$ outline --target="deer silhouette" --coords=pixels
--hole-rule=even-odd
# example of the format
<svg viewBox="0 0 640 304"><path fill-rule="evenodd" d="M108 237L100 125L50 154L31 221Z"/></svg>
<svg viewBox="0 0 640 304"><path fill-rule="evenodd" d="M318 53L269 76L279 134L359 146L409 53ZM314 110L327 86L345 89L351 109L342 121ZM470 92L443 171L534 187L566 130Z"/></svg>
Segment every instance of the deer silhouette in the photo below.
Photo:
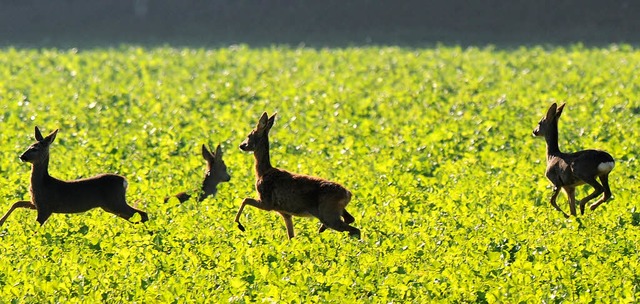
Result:
<svg viewBox="0 0 640 304"><path fill-rule="evenodd" d="M217 185L222 182L226 182L230 181L230 176L227 172L227 168L222 158L223 153L219 144L214 153L210 152L204 144L202 146L202 155L207 163L206 172L199 194L197 201L201 202L209 196L214 196L217 192ZM175 197L182 203L190 199L191 195L186 192L181 192L164 199L165 204L171 197Z"/></svg>
<svg viewBox="0 0 640 304"><path fill-rule="evenodd" d="M39 129L35 126L35 137L37 142L31 145L20 157L21 161L31 163L32 168L31 173L30 201L19 201L13 204L9 211L0 219L0 226L4 223L13 211L18 208L37 209L37 220L42 226L53 213L81 213L97 207L128 220L137 212L141 217L141 222L148 221L148 213L129 206L126 201L125 195L128 184L124 177L116 174L102 174L88 178L69 181L64 181L50 176L48 171L49 163L49 148L55 139L58 131L57 129L44 138Z"/></svg>

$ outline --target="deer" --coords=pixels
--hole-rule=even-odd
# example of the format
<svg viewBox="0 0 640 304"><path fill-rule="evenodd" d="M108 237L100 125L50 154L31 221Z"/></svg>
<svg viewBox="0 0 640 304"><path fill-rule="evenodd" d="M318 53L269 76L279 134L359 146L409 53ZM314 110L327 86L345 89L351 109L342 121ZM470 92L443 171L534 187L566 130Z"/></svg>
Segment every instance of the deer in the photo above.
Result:
<svg viewBox="0 0 640 304"><path fill-rule="evenodd" d="M16 201L9 210L0 220L1 227L14 210L18 208L25 208L37 211L37 222L42 226L53 213L69 214L74 213L81 213L97 207L129 221L137 212L141 219L138 223L149 221L147 213L130 206L126 203L125 194L129 183L123 176L115 174L101 174L88 178L65 181L56 178L49 175L49 148L57 136L58 128L44 138L36 125L35 130L36 142L20 155L20 161L31 163L30 193L31 201Z"/></svg>
<svg viewBox="0 0 640 304"><path fill-rule="evenodd" d="M217 192L217 185L222 182L229 182L231 178L227 172L227 168L222 158L222 151L219 144L216 148L215 153L210 152L204 143L202 146L202 155L207 164L205 176L198 196L197 201L201 202L209 196L214 196ZM191 195L186 192L181 192L172 196L164 198L164 202L167 203L171 197L175 197L182 203L190 199Z"/></svg>
<svg viewBox="0 0 640 304"><path fill-rule="evenodd" d="M579 201L581 215L584 215L586 203L604 193L604 195L589 207L593 211L612 196L608 180L609 174L615 166L615 161L609 153L601 150L584 150L572 153L564 153L559 150L558 141L558 122L566 103L559 106L554 102L533 131L533 135L537 137L544 137L546 141L546 147L547 165L545 175L553 185L553 193L550 200L551 205L557 210L563 213L566 219L571 217L561 209L555 201L561 188L568 196L571 215L577 216L576 207L575 190L577 186L587 184L593 187L594 191Z"/></svg>
<svg viewBox="0 0 640 304"><path fill-rule="evenodd" d="M244 233L245 229L239 219L246 205L252 206L265 211L276 211L284 220L289 240L295 236L292 217L316 217L321 223L319 234L329 228L341 232L347 231L350 236L360 238L361 233L359 229L349 225L356 220L345 208L352 198L352 193L340 184L317 177L293 173L272 166L270 162L269 149L269 132L274 124L276 116L275 112L270 118L264 111L255 127L239 147L242 151L253 152L255 160L256 189L258 193L259 199L245 198L242 202L235 218L238 228Z"/></svg>

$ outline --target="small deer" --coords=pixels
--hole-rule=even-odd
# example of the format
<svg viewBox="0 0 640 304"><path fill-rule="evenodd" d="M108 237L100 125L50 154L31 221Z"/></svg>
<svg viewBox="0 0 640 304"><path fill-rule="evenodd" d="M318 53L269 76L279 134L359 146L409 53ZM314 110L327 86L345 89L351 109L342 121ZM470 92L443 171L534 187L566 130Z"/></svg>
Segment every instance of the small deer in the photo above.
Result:
<svg viewBox="0 0 640 304"><path fill-rule="evenodd" d="M200 202L207 198L210 195L214 196L217 192L217 185L222 182L226 182L230 181L230 176L227 172L227 168L222 158L222 151L220 145L217 146L215 153L210 152L204 144L202 146L202 155L207 163L207 169L205 175L197 201ZM185 192L181 192L170 197L164 199L165 204L171 197L175 197L182 203L190 199L191 195Z"/></svg>
<svg viewBox="0 0 640 304"><path fill-rule="evenodd" d="M360 230L350 225L356 219L344 209L350 201L352 196L351 192L339 184L321 178L297 174L273 167L270 162L268 133L274 123L276 114L269 117L266 112L261 116L257 125L244 142L240 145L240 149L248 152L253 150L255 160L256 188L259 196L258 200L251 198L244 199L235 217L235 221L241 231L246 231L239 220L245 206L249 205L265 211L274 211L280 214L284 220L289 239L294 238L294 232L292 216L308 217L312 216L318 218L322 224L319 230L320 233L329 228L342 232L348 230L349 235L360 238Z"/></svg>
<svg viewBox="0 0 640 304"><path fill-rule="evenodd" d="M550 106L545 116L539 122L537 126L533 131L533 136L545 136L547 151L547 160L546 177L553 183L554 187L550 202L552 206L567 218L570 217L555 202L560 189L564 190L568 197L571 214L576 217L575 188L586 183L592 186L595 190L579 202L581 214L584 214L586 203L604 192L604 196L589 206L592 211L611 197L611 191L608 182L608 176L615 166L614 158L605 151L597 150L585 150L572 153L564 153L559 150L558 143L558 120L561 115L565 104L558 107L555 103ZM597 177L602 184L598 183Z"/></svg>
<svg viewBox="0 0 640 304"><path fill-rule="evenodd" d="M9 211L0 219L0 227L16 208L25 208L37 210L37 220L42 226L52 213L77 213L84 212L97 207L128 220L137 212L141 217L141 222L148 221L147 213L129 206L126 201L125 194L128 183L124 177L116 174L102 174L88 178L69 181L63 181L50 176L48 171L49 163L49 147L56 137L58 130L54 131L44 138L39 129L35 126L35 137L37 142L31 145L20 157L21 161L32 163L30 194L31 192L31 201L19 201L13 204Z"/></svg>

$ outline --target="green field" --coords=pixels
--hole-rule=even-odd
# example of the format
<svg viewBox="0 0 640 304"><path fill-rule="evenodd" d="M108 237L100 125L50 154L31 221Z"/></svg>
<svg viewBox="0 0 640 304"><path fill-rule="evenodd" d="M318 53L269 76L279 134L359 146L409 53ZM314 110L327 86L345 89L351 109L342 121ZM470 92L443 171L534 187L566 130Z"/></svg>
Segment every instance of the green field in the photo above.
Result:
<svg viewBox="0 0 640 304"><path fill-rule="evenodd" d="M50 174L61 179L73 179L108 172L123 174L129 181L128 200L149 213L150 222L135 226L99 209L78 215L54 215L40 228L34 211L19 208L0 229L0 302L169 302L200 301L213 303L406 302L544 302L640 302L640 211L637 207L640 137L640 51L629 46L503 49L440 47L424 49L366 47L339 49L250 48L241 46L214 50L128 47L88 50L48 50L4 49L0 51L0 213L6 212L14 201L28 199L30 167L17 158L32 142L35 124L45 132L61 129L51 148ZM343 184L355 194L348 208L364 236L360 241L331 230L319 235L317 219L294 218L297 236L289 242L281 217L247 206L241 220L248 231L241 233L232 220L244 197L257 197L254 187L253 156L237 149L264 111L279 113L270 135L272 164L284 169L324 177ZM610 152L618 162L610 178L614 199L578 218L566 219L548 204L552 189L545 177L545 141L530 134L551 102L568 102L560 122L560 147L564 152L596 147ZM205 170L199 145L221 144L232 179L218 187L218 195L203 202L162 202L166 195L198 188ZM592 189L581 186L576 194L580 199ZM564 193L557 202L568 212Z"/></svg>

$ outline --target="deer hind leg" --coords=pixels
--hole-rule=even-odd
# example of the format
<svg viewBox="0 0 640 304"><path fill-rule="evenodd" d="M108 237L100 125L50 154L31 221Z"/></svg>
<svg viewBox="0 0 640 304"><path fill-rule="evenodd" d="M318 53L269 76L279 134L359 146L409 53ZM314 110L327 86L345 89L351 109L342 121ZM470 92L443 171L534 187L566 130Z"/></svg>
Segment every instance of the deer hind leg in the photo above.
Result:
<svg viewBox="0 0 640 304"><path fill-rule="evenodd" d="M348 231L349 235L359 238L361 237L361 232L359 229L352 226L346 223L339 218L339 216L333 216L329 217L323 217L319 219L325 227L341 232Z"/></svg>
<svg viewBox="0 0 640 304"><path fill-rule="evenodd" d="M140 215L141 219L139 223L143 223L149 220L148 214L144 211L131 207L134 211L134 213L138 213ZM133 217L133 214L132 215Z"/></svg>
<svg viewBox="0 0 640 304"><path fill-rule="evenodd" d="M141 219L139 222L135 222L136 224L139 223L143 223L147 221L148 221L148 214L145 212L127 205L127 208L123 208L115 210L111 210L106 208L103 208L103 210L116 215L126 220L131 222L130 219L137 213L140 215Z"/></svg>
<svg viewBox="0 0 640 304"><path fill-rule="evenodd" d="M342 213L342 218L343 218L345 223L348 224L355 222L355 219L345 208ZM318 232L320 233L324 232L327 228L328 227L323 224L321 224L321 225Z"/></svg>
<svg viewBox="0 0 640 304"><path fill-rule="evenodd" d="M140 215L141 219L140 221L134 223L143 223L149 220L147 213L143 211L128 205L125 198L121 197L121 198L117 199L117 204L110 206L102 206L102 209L108 212L116 215L126 220L131 222L130 219L137 213Z"/></svg>
<svg viewBox="0 0 640 304"><path fill-rule="evenodd" d="M7 219L12 213L15 209L20 208L36 209L36 207L32 202L28 201L18 201L13 204L9 210L0 220L0 226L2 226Z"/></svg>
<svg viewBox="0 0 640 304"><path fill-rule="evenodd" d="M600 199L590 206L590 210L594 210L600 205L606 201L611 197L611 191L608 182L608 173L604 175L600 176L600 180L602 183L604 192L604 196Z"/></svg>
<svg viewBox="0 0 640 304"><path fill-rule="evenodd" d="M361 234L360 229L351 226L341 219L343 212L342 210L337 210L335 204L329 204L325 203L323 207L322 205L319 210L319 219L322 223L325 228L330 228L337 231L343 232L348 231L350 236L360 238Z"/></svg>
<svg viewBox="0 0 640 304"><path fill-rule="evenodd" d="M584 182L590 185L594 188L594 191L590 194L582 199L579 202L582 214L584 214L584 211L586 203L591 200L595 198L601 194L605 191L605 188L597 182L596 178L592 176L588 177L580 177ZM592 207L591 210L595 209L595 207ZM606 176L605 178L605 182L607 180ZM601 176L601 180L602 182L602 178ZM608 189L608 184L607 187ZM610 190L609 193L610 195Z"/></svg>
<svg viewBox="0 0 640 304"><path fill-rule="evenodd" d="M560 191L560 188L556 187L554 187L554 191L552 195L550 200L550 204L558 211L559 211L563 214L565 218L569 218L569 215L564 212L558 205L556 201L558 195Z"/></svg>

